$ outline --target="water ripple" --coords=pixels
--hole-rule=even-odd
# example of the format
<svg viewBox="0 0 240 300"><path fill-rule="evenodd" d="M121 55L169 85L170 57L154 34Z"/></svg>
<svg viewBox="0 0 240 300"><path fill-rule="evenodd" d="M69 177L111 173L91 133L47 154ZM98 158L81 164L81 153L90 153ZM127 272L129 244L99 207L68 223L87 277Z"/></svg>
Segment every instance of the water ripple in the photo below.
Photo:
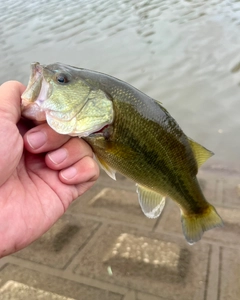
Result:
<svg viewBox="0 0 240 300"><path fill-rule="evenodd" d="M108 73L127 81L164 103L189 136L201 142L217 153L219 159L240 161L239 156L240 141L237 140L240 124L238 113L240 109L239 92L240 72L240 1L216 0L168 0L164 1L128 0L65 0L61 1L53 0L30 1L16 0L0 1L0 39L1 67L0 82L10 79L17 79L26 83L29 75L29 64L32 60L47 63L59 61ZM218 128L223 128L227 135L218 135Z"/></svg>

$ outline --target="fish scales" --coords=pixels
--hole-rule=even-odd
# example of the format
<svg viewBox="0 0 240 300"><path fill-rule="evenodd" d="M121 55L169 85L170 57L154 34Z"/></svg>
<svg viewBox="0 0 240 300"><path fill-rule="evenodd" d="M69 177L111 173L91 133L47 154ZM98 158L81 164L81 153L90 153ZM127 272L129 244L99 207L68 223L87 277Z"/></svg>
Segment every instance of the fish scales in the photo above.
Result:
<svg viewBox="0 0 240 300"><path fill-rule="evenodd" d="M113 125L114 129L110 139L106 140L102 137L89 137L83 138L87 141L103 160L107 160L112 167L119 170L122 174L126 175L130 173L128 177L141 184L149 186L158 191L180 201L182 206L196 213L202 209L202 202L200 208L196 196L199 189L198 183L189 185L186 177L197 175L197 164L189 148L187 138L183 135L181 144L176 137L178 134L178 125L172 121L171 137L167 134L164 128L160 124L153 122L139 114L129 121L129 115L132 109L131 105L118 101L118 107L122 108L114 111L130 112L121 114L116 113ZM167 154L169 151L174 152L170 160ZM163 115L162 118L168 118L168 115ZM155 109L159 110L160 108L157 104ZM189 166L186 171L184 166ZM177 129L175 134L174 126ZM166 120L166 126L169 128ZM159 123L163 123L161 119ZM113 98L114 106L115 102Z"/></svg>
<svg viewBox="0 0 240 300"><path fill-rule="evenodd" d="M194 199L189 193L189 189L183 187L186 186L178 183L185 181L180 178L188 175L195 176L197 173L197 166L196 161L193 155L187 138L173 118L169 115L167 111L152 99L146 95L136 90L135 93L131 92L126 84L120 88L114 87L114 83L109 80L98 87L104 89L104 86L111 86L108 92L112 98L115 112L115 119L112 125L114 129L110 139L106 140L101 137L95 138L90 136L85 138L88 142L103 159L107 159L114 169L120 164L121 172L126 175L130 173L127 171L131 168L131 178L136 181L156 189L160 192L169 193L168 185L175 186L178 191L183 191L183 196L188 200L192 200L191 205L198 207L198 203ZM169 151L174 152L170 159L167 154ZM139 114L134 113L137 107ZM152 102L152 106L149 106L149 102ZM115 154L121 152L121 156ZM146 184L146 173L148 180ZM94 81L92 85L96 85ZM140 179L143 175L143 180ZM118 161L122 158L121 162Z"/></svg>

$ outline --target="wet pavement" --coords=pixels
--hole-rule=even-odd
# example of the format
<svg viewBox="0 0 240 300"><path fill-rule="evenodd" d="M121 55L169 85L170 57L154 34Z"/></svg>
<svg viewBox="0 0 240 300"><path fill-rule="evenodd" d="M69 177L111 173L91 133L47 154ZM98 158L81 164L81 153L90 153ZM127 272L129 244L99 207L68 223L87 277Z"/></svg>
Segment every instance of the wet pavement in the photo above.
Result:
<svg viewBox="0 0 240 300"><path fill-rule="evenodd" d="M138 203L134 183L119 175L116 182L106 176L103 172L98 182L90 191L74 202L63 217L44 235L28 247L11 256L6 257L0 260L0 291L1 299L59 299L144 300L155 300L159 299L178 300L239 300L240 290L239 280L240 274L240 230L239 226L240 212L240 174L230 170L219 171L207 166L200 171L199 177L204 193L209 201L215 206L225 222L225 226L205 233L201 241L192 246L187 244L182 234L179 208L169 199L163 213L159 219L153 220L147 219L142 213Z"/></svg>
<svg viewBox="0 0 240 300"><path fill-rule="evenodd" d="M190 247L182 235L179 209L170 199L160 218L155 220L148 219L142 214L138 202L134 183L119 175L116 182L103 173L95 186L79 199L75 201L63 217L43 236L24 250L0 260L0 300L24 299L143 300L240 300L240 197L239 120L240 103L239 99L240 77L240 1L226 1L187 1L183 0L151 1L100 1L43 0L39 1L7 0L0 2L0 48L1 62L0 83L13 78L27 84L30 71L30 63L34 61L47 64L57 61L106 73L126 81L152 97L161 101L177 121L188 136L212 150L215 154L199 172L199 177L206 199L215 205L225 224L223 228L212 230L204 234L203 240Z"/></svg>

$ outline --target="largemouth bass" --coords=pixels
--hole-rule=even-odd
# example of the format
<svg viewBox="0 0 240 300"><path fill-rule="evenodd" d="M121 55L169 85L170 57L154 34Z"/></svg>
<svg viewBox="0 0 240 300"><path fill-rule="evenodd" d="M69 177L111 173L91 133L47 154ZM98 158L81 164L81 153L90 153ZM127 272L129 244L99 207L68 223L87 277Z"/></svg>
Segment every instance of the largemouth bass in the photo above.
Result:
<svg viewBox="0 0 240 300"><path fill-rule="evenodd" d="M151 98L125 82L105 74L57 63L48 65L33 64L28 86L22 97L22 115L33 120L45 121L58 133L81 137L91 146L99 163L106 172L114 179L116 170L136 182L139 202L143 213L150 218L156 218L161 214L167 196L177 203L181 212L181 219L183 232L188 243L192 244L201 239L203 232L215 227L223 226L222 220L212 205L207 202L202 192L196 177L199 168L213 153L186 136L177 123L161 103Z"/></svg>

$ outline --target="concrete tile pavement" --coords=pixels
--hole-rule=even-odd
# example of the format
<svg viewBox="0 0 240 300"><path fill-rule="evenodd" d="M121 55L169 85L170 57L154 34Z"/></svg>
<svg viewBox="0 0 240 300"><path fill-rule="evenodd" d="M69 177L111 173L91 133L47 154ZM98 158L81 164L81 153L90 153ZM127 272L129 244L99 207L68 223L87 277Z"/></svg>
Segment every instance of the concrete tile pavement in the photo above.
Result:
<svg viewBox="0 0 240 300"><path fill-rule="evenodd" d="M182 234L179 209L172 201L168 200L163 213L158 220L149 220L142 213L137 201L134 183L119 175L116 183L103 173L98 182L90 191L74 202L64 216L42 237L25 249L13 255L0 260L0 299L52 299L61 300L65 299L138 300L155 300L159 299L180 300L234 300L240 299L240 230L239 226L240 208L240 173L206 169L202 169L199 173L199 178L207 199L214 204L224 220L225 224L223 228L212 230L204 234L204 238L192 247L187 244Z"/></svg>

